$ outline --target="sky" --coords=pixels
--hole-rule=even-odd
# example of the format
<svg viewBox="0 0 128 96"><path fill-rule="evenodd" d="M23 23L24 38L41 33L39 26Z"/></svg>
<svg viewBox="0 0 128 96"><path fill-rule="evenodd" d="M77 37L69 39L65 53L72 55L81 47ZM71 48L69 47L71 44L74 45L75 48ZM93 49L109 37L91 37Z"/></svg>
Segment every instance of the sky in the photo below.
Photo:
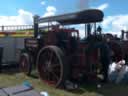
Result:
<svg viewBox="0 0 128 96"><path fill-rule="evenodd" d="M42 17L50 16L67 13L74 12L85 9L90 8L94 8L102 10L104 13L104 19L102 23L101 21L101 24L103 28L103 32L109 33L116 34L120 35L120 30L125 29L123 30L128 30L128 8L127 3L128 5L128 0L1 0L0 11L0 25L22 25L33 24L33 17L34 15L38 15ZM81 36L83 34L83 30L81 27L80 30L82 32Z"/></svg>

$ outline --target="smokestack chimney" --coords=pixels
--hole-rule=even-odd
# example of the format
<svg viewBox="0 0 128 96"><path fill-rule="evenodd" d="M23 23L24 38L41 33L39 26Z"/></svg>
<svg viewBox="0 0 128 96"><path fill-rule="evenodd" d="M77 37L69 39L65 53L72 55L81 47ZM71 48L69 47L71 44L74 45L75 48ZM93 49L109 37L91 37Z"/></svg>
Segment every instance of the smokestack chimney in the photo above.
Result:
<svg viewBox="0 0 128 96"><path fill-rule="evenodd" d="M34 23L34 37L36 38L38 34L38 28L39 30L38 26L39 27L38 21L39 17L40 16L36 15L33 17L34 21L33 19Z"/></svg>
<svg viewBox="0 0 128 96"><path fill-rule="evenodd" d="M79 0L78 5L79 12L81 10L88 9L89 7L89 0Z"/></svg>

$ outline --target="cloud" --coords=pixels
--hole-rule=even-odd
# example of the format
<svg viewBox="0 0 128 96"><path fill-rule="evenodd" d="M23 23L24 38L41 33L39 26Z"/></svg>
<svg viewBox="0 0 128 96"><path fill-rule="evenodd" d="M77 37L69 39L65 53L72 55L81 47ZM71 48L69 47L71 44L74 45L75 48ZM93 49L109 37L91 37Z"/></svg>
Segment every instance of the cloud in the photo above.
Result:
<svg viewBox="0 0 128 96"><path fill-rule="evenodd" d="M117 14L119 15L106 16L103 21L101 25L102 25L103 31L105 33L117 34L119 37L121 35L121 31L122 29L127 30L128 29L127 25L128 27L128 14ZM94 7L103 11L109 7L109 4L107 3L105 3L97 7Z"/></svg>
<svg viewBox="0 0 128 96"><path fill-rule="evenodd" d="M22 9L21 9L18 11L19 15L18 17L22 25L23 24L32 24L33 18L33 14L30 12L26 11Z"/></svg>
<svg viewBox="0 0 128 96"><path fill-rule="evenodd" d="M105 18L102 24L104 31L108 33L108 32L113 34L117 34L119 36L121 32L122 29L127 30L128 30L128 14L123 14L119 15L109 16L105 17Z"/></svg>
<svg viewBox="0 0 128 96"><path fill-rule="evenodd" d="M108 16L103 20L102 24L104 28L108 28L110 26L108 26L115 18L112 16Z"/></svg>
<svg viewBox="0 0 128 96"><path fill-rule="evenodd" d="M47 2L43 1L42 0L41 5L45 5L46 3Z"/></svg>
<svg viewBox="0 0 128 96"><path fill-rule="evenodd" d="M21 9L18 10L18 15L12 16L0 16L0 26L5 25L29 25L33 24L33 17L34 13L33 15L31 12ZM44 17L51 16L55 15L56 11L57 11L55 7L53 6L48 6L46 9L46 11L43 16Z"/></svg>
<svg viewBox="0 0 128 96"><path fill-rule="evenodd" d="M57 10L56 7L52 6L47 6L46 9L45 13L40 17L45 17L54 16L55 15ZM44 23L40 23L39 26L48 26L48 22ZM52 22L52 24L59 24L56 22Z"/></svg>
<svg viewBox="0 0 128 96"><path fill-rule="evenodd" d="M57 10L56 9L54 6L48 6L46 9L46 11L44 15L43 16L43 17L54 16L55 15Z"/></svg>
<svg viewBox="0 0 128 96"><path fill-rule="evenodd" d="M97 9L104 10L107 8L108 8L109 4L107 3L105 3L97 7Z"/></svg>
<svg viewBox="0 0 128 96"><path fill-rule="evenodd" d="M26 11L22 9L19 9L18 11L18 15L16 16L0 16L0 25L23 25L32 24L33 18L33 14L30 12Z"/></svg>

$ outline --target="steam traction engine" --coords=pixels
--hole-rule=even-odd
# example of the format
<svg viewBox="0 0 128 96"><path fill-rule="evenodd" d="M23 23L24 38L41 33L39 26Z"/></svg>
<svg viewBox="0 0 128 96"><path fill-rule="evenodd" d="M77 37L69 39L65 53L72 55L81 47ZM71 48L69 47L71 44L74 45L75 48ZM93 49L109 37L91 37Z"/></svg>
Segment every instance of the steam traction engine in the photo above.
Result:
<svg viewBox="0 0 128 96"><path fill-rule="evenodd" d="M22 53L20 61L20 67L23 72L28 75L30 75L32 67L32 65L36 64L38 71L40 77L42 81L55 86L55 87L64 86L67 81L77 82L81 82L83 80L97 80L97 70L100 65L105 65L105 62L109 64L109 54L108 45L104 41L101 36L100 31L96 30L96 22L101 22L103 18L103 13L99 10L93 9L89 9L91 10L85 10L80 12L68 14L57 16L53 16L49 17L41 18L37 16L34 17L34 37L32 38L26 38L25 41L25 48L23 52ZM71 25L74 24L85 24L85 32L86 38L82 40L80 39L79 35L79 31L73 28L69 28L64 26L67 25ZM94 27L92 28L91 24L92 25L93 23ZM45 23L44 25L42 24L41 26L41 23ZM47 22L48 26L45 26ZM93 33L91 29L95 30L93 31Z"/></svg>

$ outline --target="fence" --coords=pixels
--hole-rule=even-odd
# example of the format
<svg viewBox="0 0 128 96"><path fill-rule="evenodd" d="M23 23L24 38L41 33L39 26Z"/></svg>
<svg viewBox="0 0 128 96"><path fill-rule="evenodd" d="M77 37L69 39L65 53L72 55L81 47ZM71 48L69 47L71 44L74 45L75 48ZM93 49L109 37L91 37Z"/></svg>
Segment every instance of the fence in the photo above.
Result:
<svg viewBox="0 0 128 96"><path fill-rule="evenodd" d="M34 32L33 27L33 25L21 25L17 26L0 26L0 37L6 37L4 36L8 37L6 36L17 37L24 37L33 36L33 30Z"/></svg>

